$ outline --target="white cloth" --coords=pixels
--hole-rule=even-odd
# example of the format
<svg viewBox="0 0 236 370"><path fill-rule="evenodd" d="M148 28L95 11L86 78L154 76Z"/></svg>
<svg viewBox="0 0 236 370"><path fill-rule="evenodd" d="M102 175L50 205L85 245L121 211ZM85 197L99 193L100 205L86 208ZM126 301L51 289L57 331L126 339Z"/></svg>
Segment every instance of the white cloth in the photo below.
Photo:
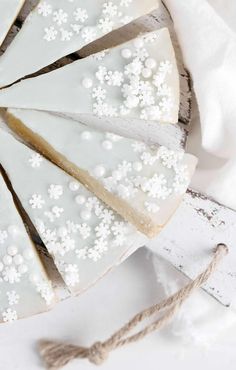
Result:
<svg viewBox="0 0 236 370"><path fill-rule="evenodd" d="M171 14L183 53L185 63L192 76L201 122L201 139L197 141L195 137L199 137L199 122L195 111L194 127L192 136L189 141L188 150L199 156L199 166L193 181L192 186L207 193L220 202L236 210L236 198L235 194L236 182L236 21L236 0L164 0Z"/></svg>
<svg viewBox="0 0 236 370"><path fill-rule="evenodd" d="M188 141L187 150L199 158L198 168L192 182L192 187L209 195L223 204L236 209L236 198L235 194L236 184L236 0L165 0L174 22L175 28L182 50L185 63L191 74L196 98L193 105L192 126ZM210 345L211 341L224 331L225 327L231 326L236 319L236 313L221 306L203 292L199 291L189 301L175 318L171 327L173 334L186 339L193 343L198 343ZM158 278L164 289L165 297L169 296L174 285L175 290L183 285L182 274L172 269L160 259L155 263L155 252L152 248L154 264ZM211 314L220 309L218 319Z"/></svg>

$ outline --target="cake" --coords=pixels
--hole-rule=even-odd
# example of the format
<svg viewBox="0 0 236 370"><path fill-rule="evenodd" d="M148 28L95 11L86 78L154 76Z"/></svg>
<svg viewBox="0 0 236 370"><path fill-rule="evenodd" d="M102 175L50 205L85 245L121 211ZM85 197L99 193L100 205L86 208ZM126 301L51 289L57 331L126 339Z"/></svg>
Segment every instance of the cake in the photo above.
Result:
<svg viewBox="0 0 236 370"><path fill-rule="evenodd" d="M49 310L56 303L56 298L49 280L32 242L27 232L13 200L12 196L0 172L0 298L0 322L12 322L18 319L34 315Z"/></svg>
<svg viewBox="0 0 236 370"><path fill-rule="evenodd" d="M181 150L175 151L162 146L155 145L151 146L147 145L143 142L92 129L72 120L56 116L45 112L12 109L7 112L7 121L11 129L56 164L80 181L91 191L133 225L140 231L150 237L157 235L175 212L188 186L196 165L196 157L186 154Z"/></svg>
<svg viewBox="0 0 236 370"><path fill-rule="evenodd" d="M110 1L102 0L77 0L76 2L68 0L41 0L35 8L26 19L22 27L4 54L0 59L0 86L6 86L23 77L32 74L49 65L61 58L69 54L77 51L84 46L106 34L128 23L137 18L150 12L158 7L159 0L114 0ZM10 4L12 1L4 1L4 12L10 10ZM20 60L16 68L15 60Z"/></svg>
<svg viewBox="0 0 236 370"><path fill-rule="evenodd" d="M155 32L151 32L101 53L96 54L77 61L53 71L34 78L29 78L0 91L0 106L5 107L24 108L57 112L75 116L79 119L84 117L89 121L89 116L95 116L99 119L105 117L115 119L117 124L124 119L133 119L133 123L139 120L143 120L143 129L145 129L145 123L151 121L163 123L177 123L179 108L179 76L174 51L169 34L168 29L162 29Z"/></svg>
<svg viewBox="0 0 236 370"><path fill-rule="evenodd" d="M1 129L0 134L0 162L4 169L13 188L17 195L21 205L29 217L55 263L70 292L74 294L78 294L89 287L127 255L146 243L147 238L126 222L77 181L55 165L36 152L15 139L12 135Z"/></svg>
<svg viewBox="0 0 236 370"><path fill-rule="evenodd" d="M12 1L6 0L1 0L0 5L0 47L3 42L8 32L15 20L25 1L26 0L10 0Z"/></svg>

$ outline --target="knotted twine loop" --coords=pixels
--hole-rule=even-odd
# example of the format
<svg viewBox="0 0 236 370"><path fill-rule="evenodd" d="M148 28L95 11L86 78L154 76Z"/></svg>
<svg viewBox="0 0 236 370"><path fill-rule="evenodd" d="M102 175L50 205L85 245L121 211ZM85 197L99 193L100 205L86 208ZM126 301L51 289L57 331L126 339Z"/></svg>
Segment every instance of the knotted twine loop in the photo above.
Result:
<svg viewBox="0 0 236 370"><path fill-rule="evenodd" d="M176 293L160 303L154 305L142 311L133 317L129 322L116 332L107 340L103 342L96 342L89 348L51 341L43 340L39 342L39 351L48 369L52 370L61 368L74 359L78 358L87 359L92 363L96 365L100 365L106 361L110 352L115 349L123 346L129 343L135 342L141 339L150 333L163 327L167 324L189 296L198 288L206 282L216 269L220 261L228 252L228 247L224 244L220 243L215 249L213 258L206 269L194 280L181 289ZM153 315L161 312L165 310L161 317L155 320L139 331L135 334L128 336L129 333L140 323L144 320L149 318Z"/></svg>

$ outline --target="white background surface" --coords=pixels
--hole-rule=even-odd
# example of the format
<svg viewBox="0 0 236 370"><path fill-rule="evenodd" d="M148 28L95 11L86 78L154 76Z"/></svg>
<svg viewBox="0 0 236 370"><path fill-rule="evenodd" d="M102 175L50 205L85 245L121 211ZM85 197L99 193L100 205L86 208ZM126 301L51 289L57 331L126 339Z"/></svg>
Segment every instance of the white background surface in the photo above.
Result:
<svg viewBox="0 0 236 370"><path fill-rule="evenodd" d="M152 258L147 259L147 252L139 251L82 296L61 303L51 312L17 322L12 325L5 324L0 326L0 370L40 370L44 369L36 350L36 342L42 338L56 339L82 345L91 345L94 341L106 339L108 337L138 311L156 302L162 298L163 292L162 286L157 280L158 260L154 269ZM140 342L118 350L112 353L101 369L108 370L117 370L123 368L129 368L137 370L181 370L220 370L224 369L235 370L236 356L236 324L232 324L232 317L229 317L229 310L225 308L203 293L197 293L185 307L184 321L188 321L189 315L194 324L192 329L182 327L182 335L176 336L171 325L159 333L155 333ZM209 178L214 176L214 169L216 174L225 163L225 159L215 158L208 147L208 154L203 150L199 151L201 144L200 128L199 121L195 120L194 134L189 143L189 151L200 155L199 169L194 179L194 185L199 189L209 190L207 187ZM214 4L216 13L222 16L225 23L235 32L235 0L209 0L208 4ZM178 25L180 32L182 24L187 27L187 32L182 32L182 47L188 44L184 38L192 34L190 25L194 25L190 17L191 13L186 17L181 14L178 19L185 19L185 22ZM85 360L77 360L64 369L71 370L80 369L84 370L96 368ZM193 51L201 55L199 49L192 46L184 49L190 71L196 76L196 70L192 68L191 60L195 61L194 53L186 54ZM227 189L222 187L223 195L232 195L231 201L235 199L235 191L230 193ZM168 275L174 282L179 279L179 273L173 272ZM206 40L211 35L201 28L199 23L198 27L204 34L202 41ZM192 4L204 6L205 0L191 0ZM213 25L213 18L210 18L206 25ZM185 10L190 13L190 0ZM223 180L227 179L225 175L232 172L224 171ZM225 203L229 204L229 198L225 199ZM230 171L236 167L230 165ZM175 0L168 0L171 5ZM192 15L196 21L195 11ZM198 22L204 19L198 17ZM199 83L204 79L198 78ZM203 341L201 335L206 337ZM184 11L184 6L179 10ZM209 343L207 348L204 343ZM234 186L230 185L232 190Z"/></svg>
<svg viewBox="0 0 236 370"><path fill-rule="evenodd" d="M124 263L107 276L95 286L81 296L61 303L51 312L17 322L12 325L0 325L0 370L40 370L44 369L36 350L36 343L41 338L47 338L67 341L77 344L88 345L97 340L105 339L123 324L132 316L140 310L159 300L162 295L162 287L157 281L155 270L150 254L144 248L136 253ZM236 355L235 351L236 341L236 325L222 333L216 341L207 348L199 344L186 344L184 339L173 336L169 327L159 333L154 333L139 343L130 345L112 353L106 363L101 367L105 370L117 370L123 368L129 368L137 370L154 370L158 369L171 370L197 370L201 368L208 370L235 370ZM86 360L76 360L64 369L70 370L81 369L85 370L96 368ZM227 310L217 303L211 298L205 297L205 299L212 301L213 307ZM204 328L205 323L199 318L196 327ZM199 303L199 311L201 311L201 299ZM206 319L211 320L210 314ZM219 321L221 315L217 315Z"/></svg>

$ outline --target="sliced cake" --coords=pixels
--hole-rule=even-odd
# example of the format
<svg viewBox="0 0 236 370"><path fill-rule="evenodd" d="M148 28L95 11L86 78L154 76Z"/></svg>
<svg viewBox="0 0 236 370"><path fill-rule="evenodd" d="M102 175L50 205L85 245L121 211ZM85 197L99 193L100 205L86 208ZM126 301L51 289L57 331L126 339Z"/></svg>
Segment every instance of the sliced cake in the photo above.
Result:
<svg viewBox="0 0 236 370"><path fill-rule="evenodd" d="M0 160L23 207L33 223L49 252L52 256L64 280L71 292L78 294L104 275L112 267L135 249L144 245L147 239L86 189L86 188L58 167L50 162L34 151L15 139L12 135L0 129Z"/></svg>
<svg viewBox="0 0 236 370"><path fill-rule="evenodd" d="M191 155L185 154L183 150L175 151L162 146L149 146L142 142L101 131L93 130L80 123L45 112L12 109L7 112L7 124L20 136L48 158L73 176L140 231L150 237L155 236L167 222L178 206L188 186L196 165L196 158Z"/></svg>
<svg viewBox="0 0 236 370"><path fill-rule="evenodd" d="M173 48L168 29L160 29L108 50L77 61L51 72L37 77L24 80L10 87L0 91L0 106L5 107L36 109L63 113L89 122L90 116L95 116L99 119L106 117L116 120L117 124L124 119L134 119L134 125L141 119L147 125L148 121L175 123L178 121L179 101L179 77Z"/></svg>
<svg viewBox="0 0 236 370"><path fill-rule="evenodd" d="M102 0L40 0L36 8L29 14L25 21L22 28L17 35L0 60L0 86L6 86L23 77L31 74L51 64L62 57L79 50L79 49L113 30L119 28L137 18L150 12L158 7L159 0L114 0L110 1ZM3 2L4 13L6 8L11 6L7 3L16 3L17 1L7 0ZM0 17L2 8L0 4ZM20 61L16 66L16 60Z"/></svg>
<svg viewBox="0 0 236 370"><path fill-rule="evenodd" d="M27 233L21 218L16 208L11 194L6 185L6 184L0 172L0 322L10 322L49 310L55 302L55 296L42 264L37 254L34 246Z"/></svg>

